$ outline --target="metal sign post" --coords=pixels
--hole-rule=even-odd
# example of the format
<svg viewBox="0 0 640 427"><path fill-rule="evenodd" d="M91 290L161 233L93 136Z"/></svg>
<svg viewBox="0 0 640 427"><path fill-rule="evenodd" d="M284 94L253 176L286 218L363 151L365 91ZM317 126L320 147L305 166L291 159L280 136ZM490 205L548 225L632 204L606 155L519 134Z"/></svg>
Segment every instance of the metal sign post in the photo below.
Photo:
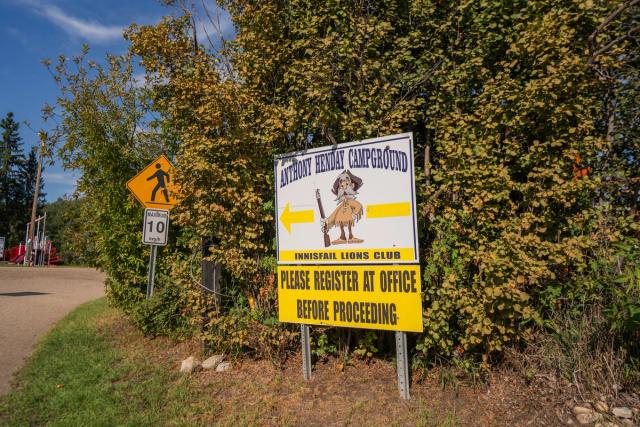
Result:
<svg viewBox="0 0 640 427"><path fill-rule="evenodd" d="M153 295L154 282L155 274L155 268L157 252L157 245L151 245L151 248L149 262L148 278L147 283L147 289L146 296L149 300Z"/></svg>
<svg viewBox="0 0 640 427"><path fill-rule="evenodd" d="M301 333L302 355L302 363L303 375L305 380L310 380L312 368L311 361L310 336L310 326L305 324L301 324Z"/></svg>
<svg viewBox="0 0 640 427"><path fill-rule="evenodd" d="M204 354L210 350L210 343L206 338L206 330L211 318L212 309L210 301L213 301L213 311L220 312L222 303L221 296L221 277L222 269L220 264L214 261L205 259L210 253L209 248L215 245L213 238L209 239L202 238L202 248L203 257L201 261L201 280L200 284L206 302L202 314L201 332L203 337L202 342L202 350Z"/></svg>
<svg viewBox="0 0 640 427"><path fill-rule="evenodd" d="M405 332L396 331L395 334L397 358L397 367L398 387L401 399L407 400L410 398L409 391L409 380L408 365L407 342L407 337Z"/></svg>
<svg viewBox="0 0 640 427"><path fill-rule="evenodd" d="M143 225L143 235L142 242L151 246L149 265L146 299L150 299L153 295L155 272L155 268L158 246L164 246L167 244L169 223L169 211L156 209L145 209Z"/></svg>

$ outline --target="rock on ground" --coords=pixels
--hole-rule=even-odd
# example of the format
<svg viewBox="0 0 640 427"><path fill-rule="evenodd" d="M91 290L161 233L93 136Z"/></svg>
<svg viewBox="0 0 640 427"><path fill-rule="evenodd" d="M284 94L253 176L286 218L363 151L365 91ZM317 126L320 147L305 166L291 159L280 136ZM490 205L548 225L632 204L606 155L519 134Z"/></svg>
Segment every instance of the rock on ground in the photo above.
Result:
<svg viewBox="0 0 640 427"><path fill-rule="evenodd" d="M232 366L230 362L220 362L216 368L216 372L224 372L230 370Z"/></svg>
<svg viewBox="0 0 640 427"><path fill-rule="evenodd" d="M630 419L633 417L633 413L631 409L627 407L616 407L612 409L612 414L617 417L625 419Z"/></svg>
<svg viewBox="0 0 640 427"><path fill-rule="evenodd" d="M591 424L598 420L598 415L590 408L579 406L573 407L573 412L579 424Z"/></svg>
<svg viewBox="0 0 640 427"><path fill-rule="evenodd" d="M195 358L196 357L192 356L188 358L184 360L183 360L180 368L180 372L183 373L190 373L194 370L195 364Z"/></svg>
<svg viewBox="0 0 640 427"><path fill-rule="evenodd" d="M201 364L202 368L207 370L210 369L215 369L222 361L223 363L224 355L213 355L207 359Z"/></svg>
<svg viewBox="0 0 640 427"><path fill-rule="evenodd" d="M587 424L591 424L598 420L598 416L596 413L592 412L590 413L581 413L576 415L576 418L580 424L584 425Z"/></svg>
<svg viewBox="0 0 640 427"><path fill-rule="evenodd" d="M575 415L584 414L588 414L593 413L593 410L591 408L587 407L579 406L575 406L573 409L574 416Z"/></svg>

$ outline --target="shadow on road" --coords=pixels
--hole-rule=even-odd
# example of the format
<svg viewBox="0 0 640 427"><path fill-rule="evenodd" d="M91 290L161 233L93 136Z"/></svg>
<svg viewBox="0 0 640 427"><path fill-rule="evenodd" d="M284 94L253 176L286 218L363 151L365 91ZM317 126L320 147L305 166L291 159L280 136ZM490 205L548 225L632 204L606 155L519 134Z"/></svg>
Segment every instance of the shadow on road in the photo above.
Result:
<svg viewBox="0 0 640 427"><path fill-rule="evenodd" d="M49 293L39 292L10 292L8 293L0 293L0 296L15 297L29 296L40 295L49 295Z"/></svg>

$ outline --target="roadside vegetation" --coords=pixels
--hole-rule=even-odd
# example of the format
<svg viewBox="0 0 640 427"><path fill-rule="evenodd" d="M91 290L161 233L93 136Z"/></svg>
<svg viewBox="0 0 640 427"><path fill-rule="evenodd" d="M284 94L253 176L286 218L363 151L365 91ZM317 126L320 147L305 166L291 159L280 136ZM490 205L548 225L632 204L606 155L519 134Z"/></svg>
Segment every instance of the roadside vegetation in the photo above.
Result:
<svg viewBox="0 0 640 427"><path fill-rule="evenodd" d="M269 361L246 358L232 359L231 371L197 370L188 375L178 373L181 360L197 351L201 344L195 339L182 341L146 337L117 309L109 307L106 298L80 306L61 321L40 343L15 380L16 386L10 394L0 397L0 426L52 425L154 426L159 425L209 426L266 425L371 425L445 427L472 425L513 425L536 421L552 422L554 415L548 399L534 397L512 376L499 375L492 379L491 394L460 382L452 383L443 390L438 375L420 378L412 388L412 401L400 402L393 379L395 368L393 360L355 361L343 369L335 358L317 367L311 382L301 379L299 358L277 369Z"/></svg>
<svg viewBox="0 0 640 427"><path fill-rule="evenodd" d="M128 55L107 57L104 67L91 60L88 47L76 57L46 62L61 92L54 105L45 107L45 115L59 124L48 137L67 167L81 171L78 188L83 197L78 244L90 238L96 264L108 273L107 294L148 335L198 336L214 351L263 357L282 367L298 346L297 329L277 322L274 245L273 154L406 131L415 133L425 333L411 337L414 370L443 366L474 378L487 378L492 368L508 360L526 379L559 378L586 400L598 395L612 402L640 385L640 254L638 205L640 201L639 3L630 1L581 1L443 2L426 0L363 2L254 1L230 0L195 9L167 0L174 14L151 26L132 24L124 36L131 42ZM175 161L180 204L172 213L171 243L159 252L156 296L145 302L147 248L139 244L142 209L126 189L125 182L160 153ZM386 333L314 328L314 353L319 360L334 354L347 359L382 357L393 348ZM222 264L224 278L221 310L199 288L199 261L203 256ZM218 15L223 10L233 18L235 37L224 41ZM134 72L136 63L145 70L143 82Z"/></svg>
<svg viewBox="0 0 640 427"><path fill-rule="evenodd" d="M30 219L37 172L37 147L33 147L29 150L25 150L22 137L20 133L20 121L12 112L8 112L5 117L0 118L0 236L5 237L5 249L23 242L27 224ZM42 190L44 186L44 180L41 180L38 204L40 210L44 204L46 195Z"/></svg>
<svg viewBox="0 0 640 427"><path fill-rule="evenodd" d="M61 261L64 265L76 265L93 266L95 257L95 249L92 243L92 235L91 230L87 228L82 224L83 218L82 212L85 207L84 199L79 195L61 197L54 201L45 205L42 210L47 214L47 233L52 242L53 246L59 250Z"/></svg>
<svg viewBox="0 0 640 427"><path fill-rule="evenodd" d="M59 322L38 346L16 379L17 390L0 399L0 424L13 426L24 425L158 425L175 418L187 388L185 382L178 382L175 374L165 371L145 362L142 354L122 351L109 337L117 332L105 330L117 312L109 308L105 298L83 305Z"/></svg>

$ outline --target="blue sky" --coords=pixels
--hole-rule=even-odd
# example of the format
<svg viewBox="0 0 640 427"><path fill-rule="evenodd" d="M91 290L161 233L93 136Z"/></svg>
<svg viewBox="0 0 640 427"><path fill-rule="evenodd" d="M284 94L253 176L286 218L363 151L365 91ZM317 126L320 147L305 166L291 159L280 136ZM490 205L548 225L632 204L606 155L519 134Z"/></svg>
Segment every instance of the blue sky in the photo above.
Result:
<svg viewBox="0 0 640 427"><path fill-rule="evenodd" d="M123 29L133 22L140 24L152 24L159 21L162 16L175 13L174 9L163 6L157 0L0 0L0 50L2 58L0 62L0 116L4 117L8 111L13 111L17 121L28 121L33 129L47 129L41 118L41 109L45 102L53 104L56 98L57 90L52 78L40 61L47 58L54 60L60 55L70 56L79 54L83 43L88 43L91 49L90 58L100 63L106 52L118 54L127 51L127 45L121 35ZM57 160L54 165L47 167L44 176L47 201L53 201L65 194L73 194L77 173L63 170ZM21 123L19 130L26 148L37 142L37 135ZM232 31L227 16L223 16L223 25L225 32Z"/></svg>

